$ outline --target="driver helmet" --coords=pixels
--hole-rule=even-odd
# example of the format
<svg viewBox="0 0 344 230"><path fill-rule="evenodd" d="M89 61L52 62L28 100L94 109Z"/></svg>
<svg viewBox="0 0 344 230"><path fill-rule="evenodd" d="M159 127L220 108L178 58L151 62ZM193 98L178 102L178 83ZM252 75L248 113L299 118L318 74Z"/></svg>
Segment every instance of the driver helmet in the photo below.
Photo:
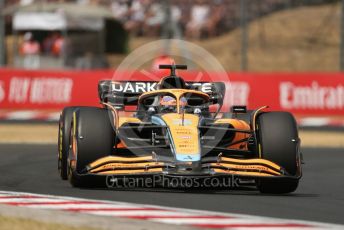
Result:
<svg viewBox="0 0 344 230"><path fill-rule="evenodd" d="M174 97L170 96L163 96L160 101L160 105L163 106L176 106L177 102L176 104L176 99Z"/></svg>
<svg viewBox="0 0 344 230"><path fill-rule="evenodd" d="M176 106L177 104L176 99L174 97L170 96L163 96L160 101L160 105L163 106ZM185 97L181 97L180 100L180 106L184 107L187 106L187 99Z"/></svg>
<svg viewBox="0 0 344 230"><path fill-rule="evenodd" d="M165 113L168 112L176 112L177 106L176 108L177 103L175 98L171 96L163 96L160 101L161 111Z"/></svg>

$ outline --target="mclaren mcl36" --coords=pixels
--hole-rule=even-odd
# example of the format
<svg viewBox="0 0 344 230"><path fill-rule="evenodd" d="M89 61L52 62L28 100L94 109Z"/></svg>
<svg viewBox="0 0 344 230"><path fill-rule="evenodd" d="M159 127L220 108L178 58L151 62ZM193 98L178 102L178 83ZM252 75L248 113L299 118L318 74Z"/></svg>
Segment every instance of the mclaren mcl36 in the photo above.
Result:
<svg viewBox="0 0 344 230"><path fill-rule="evenodd" d="M159 65L164 69L170 69L170 75L162 78L160 82L117 82L109 80L99 81L98 92L102 107L66 107L61 114L59 124L58 151L58 166L60 177L77 187L91 186L95 178L105 178L117 182L126 178L136 179L141 178L156 178L148 180L152 186L152 182L165 183L175 183L179 179L189 181L188 188L199 186L204 182L216 178L221 179L238 178L242 181L251 181L261 193L289 193L295 191L301 177L301 163L300 142L297 126L293 115L287 112L275 111L266 111L267 106L248 111L245 106L232 106L230 111L226 113L219 112L224 102L225 86L224 82L200 83L185 82L182 77L176 76L175 69L186 69L186 65L171 65ZM148 85L146 92L133 92L125 89L142 89ZM134 107L130 114L125 108Z"/></svg>

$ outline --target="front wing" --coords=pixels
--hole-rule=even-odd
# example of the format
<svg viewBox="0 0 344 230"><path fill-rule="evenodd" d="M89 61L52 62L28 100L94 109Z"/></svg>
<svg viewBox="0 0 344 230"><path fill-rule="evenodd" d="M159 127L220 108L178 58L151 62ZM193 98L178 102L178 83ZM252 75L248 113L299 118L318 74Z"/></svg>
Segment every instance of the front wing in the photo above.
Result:
<svg viewBox="0 0 344 230"><path fill-rule="evenodd" d="M250 178L279 178L283 177L288 178L301 178L301 171L298 172L298 175L291 175L282 167L268 160L259 158L247 159L241 159L219 156L215 157L208 157L199 162L178 162L161 159L156 156L128 157L107 156L99 159L91 163L84 169L80 175L111 176L117 177L130 176L138 176L163 175L173 177L203 177L226 176L234 176Z"/></svg>

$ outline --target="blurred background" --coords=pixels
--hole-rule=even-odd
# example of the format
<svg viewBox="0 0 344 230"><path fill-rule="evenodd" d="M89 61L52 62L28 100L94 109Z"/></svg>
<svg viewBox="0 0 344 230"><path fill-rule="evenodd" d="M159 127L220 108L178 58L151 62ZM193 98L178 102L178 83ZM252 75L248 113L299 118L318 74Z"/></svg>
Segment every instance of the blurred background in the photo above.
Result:
<svg viewBox="0 0 344 230"><path fill-rule="evenodd" d="M256 1L240 0L99 0L0 0L1 11L0 24L0 119L18 120L23 119L58 119L58 113L64 106L79 105L98 105L96 85L98 80L112 77L114 71L127 56L137 48L147 43L161 39L183 39L204 48L214 56L229 74L231 81L235 104L244 104L251 108L267 105L276 110L287 110L302 118L307 117L300 124L321 126L326 125L344 126L344 77L341 72L344 68L344 0L262 0ZM156 53L156 58L165 58L167 53L162 48L160 53ZM194 80L195 76L186 73L187 80ZM148 80L141 74L136 77L140 80ZM180 50L188 52L181 45Z"/></svg>
<svg viewBox="0 0 344 230"><path fill-rule="evenodd" d="M61 0L0 0L2 15L0 20L1 64L6 66L35 69L45 68L64 69L94 69L116 67L128 53L143 44L161 38L179 38L192 41L206 49L216 57L228 71L286 71L291 72L318 71L335 72L344 68L341 62L343 36L341 20L342 2L338 0L261 0L257 1L241 0L114 0L79 0L75 1Z"/></svg>
<svg viewBox="0 0 344 230"><path fill-rule="evenodd" d="M344 190L343 178L344 118L344 0L106 0L0 0L0 154L0 190L20 191L88 198L170 206L256 215L330 222L343 224ZM206 190L198 195L196 190L175 194L160 192L112 191L72 189L62 183L57 173L57 148L60 112L67 106L101 106L98 97L98 81L104 79L150 81L158 82L162 75L156 64L169 62L170 53L166 52L172 45L161 39L171 39L186 59L186 63L177 59L176 64L188 64L188 71L178 70L178 74L188 81L200 82L219 81L226 83L226 95L231 94L234 103L225 101L222 112L229 112L230 105L246 105L250 111L268 105L267 111L289 111L295 116L299 129L305 174L295 196L258 196L249 189L229 191L236 196L228 196L223 189L218 195ZM40 229L48 228L32 226L31 220L19 219L10 222L3 218L0 206L0 229ZM200 62L213 63L209 60L218 60L230 82L219 78L207 65L192 65ZM27 201L17 194L0 191L2 203L18 199L27 207ZM41 211L36 215L45 222L55 219L65 220L52 213L46 217ZM305 226L291 220L275 226L292 227ZM224 220L209 227L234 227ZM4 206L3 210L25 218L20 212ZM123 84L129 92L140 89L129 84ZM112 227L105 219L96 220L91 223L102 223ZM150 82L140 86L145 90L155 83ZM68 229L55 224L50 229ZM121 70L124 78L113 77ZM131 226L143 229L139 221ZM194 55L205 53L202 47L212 55ZM197 48L190 51L185 43ZM152 56L152 45L158 52ZM144 64L148 65L124 65L123 63ZM235 223L239 223L241 218L233 218ZM138 56L136 50L146 50L151 52L139 52ZM122 222L115 217L116 226ZM177 223L188 223L186 218ZM80 218L72 224L83 222ZM19 196L13 199L7 195ZM46 207L56 208L48 203ZM133 71L128 67L138 67Z"/></svg>

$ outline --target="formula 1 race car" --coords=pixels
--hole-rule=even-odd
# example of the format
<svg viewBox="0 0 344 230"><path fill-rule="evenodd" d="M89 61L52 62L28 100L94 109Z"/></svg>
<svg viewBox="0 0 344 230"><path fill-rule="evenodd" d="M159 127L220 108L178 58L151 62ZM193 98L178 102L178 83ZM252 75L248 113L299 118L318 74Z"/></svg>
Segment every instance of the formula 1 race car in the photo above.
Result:
<svg viewBox="0 0 344 230"><path fill-rule="evenodd" d="M294 117L289 112L265 112L266 106L253 110L247 110L245 106L232 106L229 113L220 113L225 93L225 84L221 82L186 82L174 73L176 69L186 69L185 65L159 65L160 69L170 69L170 75L162 78L160 82L117 82L109 80L100 81L98 85L99 98L103 107L66 107L61 114L59 123L58 152L58 166L61 179L69 179L72 185L78 187L90 186L94 178L106 178L119 179L125 177L134 178L160 176L167 178L229 178L234 176L244 180L253 180L261 193L287 193L295 191L301 177L300 139ZM125 110L127 106L137 106L130 117Z"/></svg>

